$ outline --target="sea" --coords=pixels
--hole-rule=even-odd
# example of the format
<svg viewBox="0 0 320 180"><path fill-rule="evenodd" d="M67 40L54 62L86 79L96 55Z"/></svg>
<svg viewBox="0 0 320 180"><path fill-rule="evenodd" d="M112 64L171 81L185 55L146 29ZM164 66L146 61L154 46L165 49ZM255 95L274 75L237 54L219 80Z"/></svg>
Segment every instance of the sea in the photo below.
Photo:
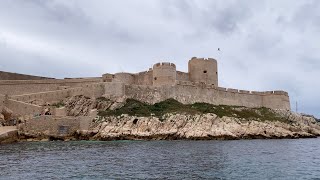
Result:
<svg viewBox="0 0 320 180"><path fill-rule="evenodd" d="M286 179L290 180L299 179L320 179L320 138L313 139L289 139L267 140L232 140L222 141L218 140L206 141L190 141L186 140L164 141L70 141L66 142L62 141L40 142L22 142L11 144L0 145L0 179L6 180L15 179L23 180L34 179L86 179L90 180L97 179L236 179L252 179L256 180L265 179Z"/></svg>

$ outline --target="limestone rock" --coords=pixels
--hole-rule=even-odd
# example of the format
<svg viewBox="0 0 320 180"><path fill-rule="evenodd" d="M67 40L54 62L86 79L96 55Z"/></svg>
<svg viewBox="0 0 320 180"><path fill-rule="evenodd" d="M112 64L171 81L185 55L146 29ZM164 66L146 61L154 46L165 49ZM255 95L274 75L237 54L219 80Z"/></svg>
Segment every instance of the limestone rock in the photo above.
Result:
<svg viewBox="0 0 320 180"><path fill-rule="evenodd" d="M282 112L283 116L288 117L288 121L283 122L275 121L246 120L233 117L223 117L221 118L212 113L200 115L165 114L162 121L156 117L139 117L124 115L116 117L115 116L103 117L101 121L97 122L93 128L97 133L94 138L103 140L114 139L230 139L253 138L288 138L311 137L320 136L320 124L314 118L304 116L290 112Z"/></svg>
<svg viewBox="0 0 320 180"><path fill-rule="evenodd" d="M13 111L6 107L3 107L1 113L4 117L4 120L8 120L12 119L13 113Z"/></svg>
<svg viewBox="0 0 320 180"><path fill-rule="evenodd" d="M126 98L127 97L118 97L114 99L112 99L113 102L109 108L110 110L114 110L120 108L125 104Z"/></svg>
<svg viewBox="0 0 320 180"><path fill-rule="evenodd" d="M104 111L110 108L111 105L113 104L112 101L110 101L106 99L97 99L95 104L95 108L100 110L104 110Z"/></svg>
<svg viewBox="0 0 320 180"><path fill-rule="evenodd" d="M94 101L91 99L87 97L80 95L78 96L74 96L66 100L65 105L68 117L69 116L84 116L88 115L92 107Z"/></svg>
<svg viewBox="0 0 320 180"><path fill-rule="evenodd" d="M87 116L89 115L91 110L94 109L106 111L107 110L113 110L119 108L123 106L127 98L123 97L117 98L111 100L106 98L102 97L95 99L90 98L80 95L79 96L75 96L68 98L70 99L65 100L65 105L68 117L69 116Z"/></svg>
<svg viewBox="0 0 320 180"><path fill-rule="evenodd" d="M3 115L4 114L0 114L0 127L4 125L5 123L5 119Z"/></svg>

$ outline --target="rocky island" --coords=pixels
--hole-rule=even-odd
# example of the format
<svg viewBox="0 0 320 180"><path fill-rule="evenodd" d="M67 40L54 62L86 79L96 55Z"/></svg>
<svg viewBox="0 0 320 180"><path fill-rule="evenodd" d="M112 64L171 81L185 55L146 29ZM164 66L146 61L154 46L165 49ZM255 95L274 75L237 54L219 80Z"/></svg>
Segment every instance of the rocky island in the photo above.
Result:
<svg viewBox="0 0 320 180"><path fill-rule="evenodd" d="M0 72L0 104L1 108L0 123L0 142L47 140L118 140L127 139L164 140L187 139L196 140L274 138L297 138L316 137L320 135L320 124L315 117L303 114L291 112L288 93L280 90L259 92L219 87L217 63L215 59L192 58L189 62L189 69L187 73L176 70L176 66L171 63L158 63L147 71L134 74L128 73L105 74L101 77L91 78L76 78L56 79L4 72Z"/></svg>

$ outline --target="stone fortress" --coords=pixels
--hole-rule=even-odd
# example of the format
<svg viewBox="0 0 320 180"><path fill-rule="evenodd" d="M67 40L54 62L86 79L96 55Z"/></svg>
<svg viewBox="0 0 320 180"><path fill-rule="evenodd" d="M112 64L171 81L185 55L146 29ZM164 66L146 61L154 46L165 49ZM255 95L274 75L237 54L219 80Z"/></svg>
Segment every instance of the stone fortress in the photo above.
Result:
<svg viewBox="0 0 320 180"><path fill-rule="evenodd" d="M242 90L220 87L218 83L218 75L217 60L210 58L206 59L193 57L188 63L188 72L177 71L175 64L165 62L156 64L147 71L141 72L134 74L125 72L112 74L103 74L102 77L88 78L73 78L57 79L18 74L14 73L0 72L0 106L5 105L16 109L21 107L21 110L16 110L17 113L27 114L37 110L33 105L28 103L32 100L41 99L49 103L56 102L75 95L84 95L94 99L102 96L110 98L126 97L135 99L152 104L161 101L171 98L175 99L182 103L187 104L198 102L203 102L218 105L222 105L243 106L252 108L265 107L275 109L290 110L290 100L287 92L278 90L276 91L266 91L262 92Z"/></svg>
<svg viewBox="0 0 320 180"><path fill-rule="evenodd" d="M218 75L217 60L210 58L206 59L193 57L188 63L188 72L177 71L175 64L165 62L156 64L147 71L141 72L134 74L125 72L112 74L103 74L102 77L88 78L74 78L56 79L4 72L0 72L0 108L5 107L12 110L15 116L26 116L33 117L39 114L43 114L45 106L40 105L32 102L40 100L49 104L56 103L65 100L66 98L78 95L83 95L92 98L106 97L112 99L121 99L130 98L151 104L153 104L171 98L185 104L189 104L201 102L219 105L243 106L251 108L267 107L273 109L290 110L290 100L287 92L283 91L267 91L263 92L242 90L220 87L218 83ZM52 117L58 119L65 123L66 113L63 108L59 108L51 107ZM43 117L48 119L50 117Z"/></svg>
<svg viewBox="0 0 320 180"><path fill-rule="evenodd" d="M118 82L123 83L129 85L133 84L138 85L161 86L166 85L170 85L174 86L180 83L189 83L190 85L193 83L198 83L214 87L218 87L218 79L217 60L210 58L208 59L198 58L195 57L190 60L188 65L189 71L188 73L177 71L175 64L166 62L160 63L155 64L149 71L141 72L137 74L126 73L106 74L103 75L103 82Z"/></svg>
<svg viewBox="0 0 320 180"><path fill-rule="evenodd" d="M175 64L166 62L156 64L147 71L135 74L127 73L105 74L103 76L103 82L118 84L119 89L116 93L114 89L105 88L105 95L124 95L127 97L133 98L150 103L155 103L169 98L173 98L181 102L186 104L198 102L204 102L217 105L226 105L252 107L252 108L261 107L265 107L273 109L277 109L290 110L290 103L288 93L280 90L274 91L267 91L263 92L242 90L219 87L218 80L218 75L217 60L210 58L206 59L193 57L188 63L188 72L177 71Z"/></svg>

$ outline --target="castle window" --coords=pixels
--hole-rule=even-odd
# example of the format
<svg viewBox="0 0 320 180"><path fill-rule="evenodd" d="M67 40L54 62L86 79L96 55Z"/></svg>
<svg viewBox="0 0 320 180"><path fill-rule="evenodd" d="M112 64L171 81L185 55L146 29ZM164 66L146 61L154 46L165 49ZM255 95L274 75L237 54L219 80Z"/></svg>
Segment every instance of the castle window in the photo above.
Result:
<svg viewBox="0 0 320 180"><path fill-rule="evenodd" d="M203 73L207 73L207 70L204 70Z"/></svg>
<svg viewBox="0 0 320 180"><path fill-rule="evenodd" d="M157 77L155 77L154 80L157 80Z"/></svg>

